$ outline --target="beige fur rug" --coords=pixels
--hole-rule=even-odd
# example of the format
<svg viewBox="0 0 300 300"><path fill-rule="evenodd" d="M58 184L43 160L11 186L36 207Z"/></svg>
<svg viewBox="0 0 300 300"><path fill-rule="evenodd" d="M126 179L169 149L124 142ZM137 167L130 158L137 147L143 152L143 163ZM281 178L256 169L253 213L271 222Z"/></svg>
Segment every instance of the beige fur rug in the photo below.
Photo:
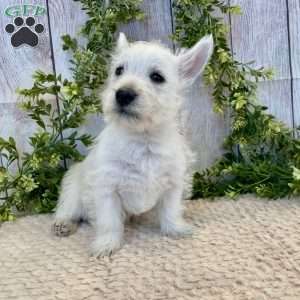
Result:
<svg viewBox="0 0 300 300"><path fill-rule="evenodd" d="M194 236L177 240L159 236L158 229L146 224L127 225L124 247L110 258L95 259L88 256L88 247L93 233L90 227L86 225L82 226L76 234L67 238L58 238L51 235L50 226L52 219L50 215L31 216L19 219L15 222L2 224L0 228L0 299L41 300L51 299L74 300L126 299L141 300L161 299L168 300L193 299L202 300L251 300L300 300L300 199L284 199L275 201L259 200L251 196L247 196L238 201L223 199L212 202L203 200L187 202L186 217L196 227Z"/></svg>

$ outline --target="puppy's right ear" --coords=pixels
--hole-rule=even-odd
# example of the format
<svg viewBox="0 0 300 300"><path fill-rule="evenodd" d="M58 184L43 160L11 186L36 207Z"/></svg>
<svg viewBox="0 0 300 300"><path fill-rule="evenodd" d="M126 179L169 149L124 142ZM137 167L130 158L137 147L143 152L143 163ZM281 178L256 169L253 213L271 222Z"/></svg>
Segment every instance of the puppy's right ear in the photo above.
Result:
<svg viewBox="0 0 300 300"><path fill-rule="evenodd" d="M129 44L125 34L122 32L120 32L119 36L117 41L116 50L119 51L123 50L129 46Z"/></svg>
<svg viewBox="0 0 300 300"><path fill-rule="evenodd" d="M178 57L179 67L179 74L185 85L187 86L191 85L202 72L209 60L213 52L214 46L212 34L204 37L199 41L191 48L182 53L179 53Z"/></svg>

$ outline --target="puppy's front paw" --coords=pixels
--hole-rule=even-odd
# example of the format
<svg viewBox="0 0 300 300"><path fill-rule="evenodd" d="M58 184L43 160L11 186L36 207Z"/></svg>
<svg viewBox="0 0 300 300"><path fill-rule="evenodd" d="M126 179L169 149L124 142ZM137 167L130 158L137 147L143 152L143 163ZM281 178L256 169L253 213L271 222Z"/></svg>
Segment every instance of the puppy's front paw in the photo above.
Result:
<svg viewBox="0 0 300 300"><path fill-rule="evenodd" d="M122 241L122 240L119 235L113 234L107 234L97 237L96 239L92 244L90 252L91 255L97 257L97 258L111 255L115 252L121 247Z"/></svg>
<svg viewBox="0 0 300 300"><path fill-rule="evenodd" d="M78 223L76 222L61 220L56 220L53 225L52 229L53 233L57 236L63 237L68 236L76 232L78 225Z"/></svg>
<svg viewBox="0 0 300 300"><path fill-rule="evenodd" d="M188 236L193 234L194 228L193 226L183 221L179 222L173 223L168 223L164 224L161 226L161 230L162 234L169 236L175 237L179 237Z"/></svg>

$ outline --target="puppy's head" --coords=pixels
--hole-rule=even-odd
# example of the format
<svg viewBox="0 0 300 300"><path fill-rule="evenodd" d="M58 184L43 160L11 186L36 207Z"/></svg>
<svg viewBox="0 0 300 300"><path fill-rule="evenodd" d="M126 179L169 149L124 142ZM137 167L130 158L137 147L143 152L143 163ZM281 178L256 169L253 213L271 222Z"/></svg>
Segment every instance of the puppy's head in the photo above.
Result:
<svg viewBox="0 0 300 300"><path fill-rule="evenodd" d="M143 131L158 128L169 122L176 122L176 116L181 103L181 93L182 89L192 84L204 68L209 59L213 49L213 41L211 36L203 38L192 48L186 51L182 51L177 55L172 54L170 50L157 43L137 42L129 44L124 34L121 33L118 40L116 50L112 60L110 74L102 98L104 115L107 122L113 122L136 131Z"/></svg>

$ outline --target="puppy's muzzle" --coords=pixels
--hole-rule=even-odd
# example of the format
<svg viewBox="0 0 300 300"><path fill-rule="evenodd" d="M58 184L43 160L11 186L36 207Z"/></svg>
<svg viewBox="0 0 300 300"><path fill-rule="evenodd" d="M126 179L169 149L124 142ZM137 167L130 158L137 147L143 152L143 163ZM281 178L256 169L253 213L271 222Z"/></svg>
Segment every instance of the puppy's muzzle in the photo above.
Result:
<svg viewBox="0 0 300 300"><path fill-rule="evenodd" d="M116 101L119 107L124 108L128 106L136 99L137 95L137 94L133 89L127 88L121 88L117 90L115 95Z"/></svg>

